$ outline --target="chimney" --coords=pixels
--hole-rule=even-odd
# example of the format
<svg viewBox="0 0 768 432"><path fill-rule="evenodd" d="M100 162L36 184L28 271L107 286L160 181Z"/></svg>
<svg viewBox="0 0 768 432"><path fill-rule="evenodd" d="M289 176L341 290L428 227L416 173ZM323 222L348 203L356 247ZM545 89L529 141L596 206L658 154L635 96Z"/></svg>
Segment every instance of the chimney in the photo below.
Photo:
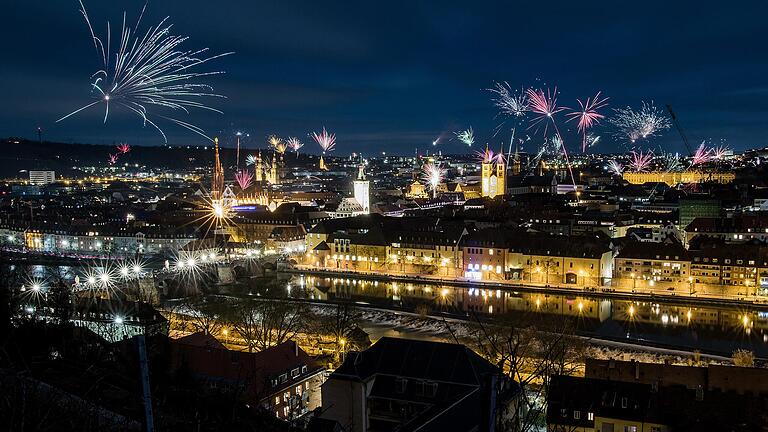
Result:
<svg viewBox="0 0 768 432"><path fill-rule="evenodd" d="M295 341L293 341L295 350L295 357L298 357L299 355L299 347L297 342Z"/></svg>

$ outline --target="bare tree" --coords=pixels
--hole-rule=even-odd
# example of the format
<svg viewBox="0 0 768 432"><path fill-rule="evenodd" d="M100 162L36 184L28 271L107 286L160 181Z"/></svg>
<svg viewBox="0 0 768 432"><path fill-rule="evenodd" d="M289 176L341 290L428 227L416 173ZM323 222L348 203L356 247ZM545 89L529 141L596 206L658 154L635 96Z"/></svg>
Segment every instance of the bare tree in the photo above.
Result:
<svg viewBox="0 0 768 432"><path fill-rule="evenodd" d="M309 311L305 304L271 300L242 300L231 305L227 321L234 331L245 341L249 351L262 350L282 343L292 339L305 328Z"/></svg>
<svg viewBox="0 0 768 432"><path fill-rule="evenodd" d="M173 311L176 315L183 315L187 321L195 331L210 335L217 334L223 327L227 311L229 305L224 300L216 298L194 297L189 297L177 304Z"/></svg>
<svg viewBox="0 0 768 432"><path fill-rule="evenodd" d="M545 424L546 404L552 376L559 375L572 375L583 365L585 349L583 340L574 336L571 320L565 317L544 322L536 322L529 319L516 321L512 320L496 321L492 325L484 323L475 316L476 330L472 334L477 350L490 361L495 362L502 371L519 384L520 388L519 403L511 421L515 430L524 432L541 429Z"/></svg>

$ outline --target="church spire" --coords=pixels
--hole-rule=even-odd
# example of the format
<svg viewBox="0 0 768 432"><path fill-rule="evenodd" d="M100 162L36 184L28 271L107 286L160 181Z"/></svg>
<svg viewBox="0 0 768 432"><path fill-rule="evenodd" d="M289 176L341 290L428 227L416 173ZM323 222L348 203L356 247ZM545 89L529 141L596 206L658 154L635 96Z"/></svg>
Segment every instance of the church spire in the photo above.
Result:
<svg viewBox="0 0 768 432"><path fill-rule="evenodd" d="M224 188L224 174L223 169L220 158L219 149L219 144L218 137L214 137L215 150L214 165L213 169L211 191L211 197L216 200L220 199L222 195Z"/></svg>

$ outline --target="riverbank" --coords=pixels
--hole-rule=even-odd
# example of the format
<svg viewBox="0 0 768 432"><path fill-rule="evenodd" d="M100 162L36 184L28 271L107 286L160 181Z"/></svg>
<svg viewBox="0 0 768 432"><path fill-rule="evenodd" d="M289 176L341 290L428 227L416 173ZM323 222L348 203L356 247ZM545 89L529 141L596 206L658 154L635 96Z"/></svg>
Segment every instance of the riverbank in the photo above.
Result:
<svg viewBox="0 0 768 432"><path fill-rule="evenodd" d="M304 274L325 277L351 279L362 278L384 282L415 283L433 285L444 285L465 288L471 288L500 290L508 292L519 292L548 294L634 301L660 303L675 305L737 307L748 310L768 310L768 299L762 300L749 298L692 294L694 295L679 295L656 291L652 292L634 292L618 288L610 288L606 287L589 289L572 288L560 285L541 285L519 282L501 282L475 281L464 279L446 279L430 275L416 276L361 272L355 272L299 266L288 268L282 268L278 271L290 274Z"/></svg>

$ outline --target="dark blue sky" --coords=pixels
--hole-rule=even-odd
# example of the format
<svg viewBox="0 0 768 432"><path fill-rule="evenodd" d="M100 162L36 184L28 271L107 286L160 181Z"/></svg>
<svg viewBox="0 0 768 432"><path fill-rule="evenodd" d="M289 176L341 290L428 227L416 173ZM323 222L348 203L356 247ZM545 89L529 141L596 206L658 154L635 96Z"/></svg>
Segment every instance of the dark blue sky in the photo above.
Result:
<svg viewBox="0 0 768 432"><path fill-rule="evenodd" d="M338 154L354 151L413 153L415 148L425 149L436 136L473 125L480 146L487 141L496 148L504 135L490 138L498 119L486 89L497 79L515 86L558 85L560 105L569 106L601 89L613 106L639 105L642 100L654 100L658 107L672 104L692 142L725 140L736 149L767 146L768 125L768 3L707 1L582 2L448 1L259 1L157 0L150 3L145 25L170 15L176 32L191 36L187 48L211 47L214 52L236 51L235 55L218 60L208 67L228 72L209 81L229 99L211 102L226 114L196 113L187 118L213 135L241 128L251 133L253 147L263 145L266 134L303 136L311 153L318 149L305 135L324 126L338 135ZM27 0L6 2L0 35L3 58L0 68L0 136L34 136L37 123L45 128L45 139L97 143L125 141L138 145L162 144L161 136L126 111L114 110L107 124L102 124L103 109L95 108L55 125L56 118L89 101L89 77L100 66L75 0ZM107 18L118 24L125 9L132 23L144 0L85 1L96 30L103 29ZM204 144L201 138L173 125L161 122L171 144ZM670 130L649 145L684 150L676 131ZM594 130L604 137L597 151L611 151L620 148L605 125ZM454 140L441 147L448 152L467 151Z"/></svg>

